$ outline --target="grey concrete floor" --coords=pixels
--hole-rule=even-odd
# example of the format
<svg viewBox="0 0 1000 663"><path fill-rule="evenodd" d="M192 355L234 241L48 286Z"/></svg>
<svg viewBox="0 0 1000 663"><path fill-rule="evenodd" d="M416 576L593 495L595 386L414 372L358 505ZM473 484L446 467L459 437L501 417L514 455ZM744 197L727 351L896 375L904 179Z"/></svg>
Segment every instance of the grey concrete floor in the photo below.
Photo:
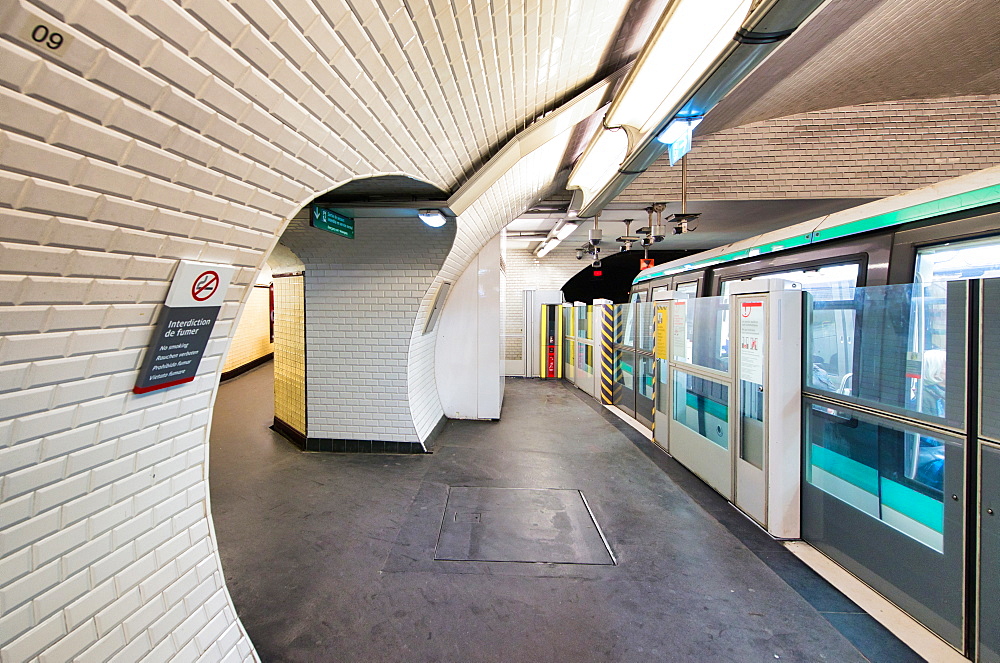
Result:
<svg viewBox="0 0 1000 663"><path fill-rule="evenodd" d="M509 379L501 422L450 421L428 455L329 454L302 452L268 428L272 417L272 367L268 364L221 385L212 426L210 457L211 502L226 581L241 618L263 661L376 662L603 662L636 661L762 663L780 661L920 661L853 605L803 567L664 454L637 439L574 388L555 381ZM449 486L577 489L582 490L618 561L615 566L433 560Z"/></svg>

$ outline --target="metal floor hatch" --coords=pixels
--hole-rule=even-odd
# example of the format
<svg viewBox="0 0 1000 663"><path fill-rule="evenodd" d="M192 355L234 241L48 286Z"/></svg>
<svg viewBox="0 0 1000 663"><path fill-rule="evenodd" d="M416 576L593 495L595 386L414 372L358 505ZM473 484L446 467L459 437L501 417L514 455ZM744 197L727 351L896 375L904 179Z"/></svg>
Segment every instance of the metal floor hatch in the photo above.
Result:
<svg viewBox="0 0 1000 663"><path fill-rule="evenodd" d="M434 556L434 560L608 565L617 563L581 491L573 489L539 489L517 488L450 487Z"/></svg>

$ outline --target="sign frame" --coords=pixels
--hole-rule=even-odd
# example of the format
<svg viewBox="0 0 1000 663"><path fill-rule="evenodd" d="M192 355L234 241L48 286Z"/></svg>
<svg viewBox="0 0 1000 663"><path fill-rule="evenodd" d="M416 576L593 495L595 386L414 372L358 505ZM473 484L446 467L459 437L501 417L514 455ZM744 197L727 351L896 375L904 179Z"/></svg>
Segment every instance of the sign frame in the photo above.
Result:
<svg viewBox="0 0 1000 663"><path fill-rule="evenodd" d="M133 393L140 395L194 381L230 283L236 269L232 266L181 260L176 270L133 388Z"/></svg>

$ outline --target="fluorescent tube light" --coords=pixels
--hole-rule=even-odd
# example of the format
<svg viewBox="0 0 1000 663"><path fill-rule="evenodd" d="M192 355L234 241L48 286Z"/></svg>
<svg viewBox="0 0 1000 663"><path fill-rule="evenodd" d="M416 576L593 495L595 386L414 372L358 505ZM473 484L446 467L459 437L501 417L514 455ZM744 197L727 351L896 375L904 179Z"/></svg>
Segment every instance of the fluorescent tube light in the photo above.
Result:
<svg viewBox="0 0 1000 663"><path fill-rule="evenodd" d="M651 38L609 109L604 122L605 126L630 126L644 134L654 129L684 98L705 72L733 41L733 37L747 16L753 0L674 0L666 9Z"/></svg>
<svg viewBox="0 0 1000 663"><path fill-rule="evenodd" d="M441 227L446 224L446 218L439 210L431 209L423 209L418 212L419 219L428 226L436 228Z"/></svg>
<svg viewBox="0 0 1000 663"><path fill-rule="evenodd" d="M734 42L733 37L747 16L753 0L670 0L653 33L608 109L603 122L604 129L596 135L571 172L567 187L581 189L584 207L610 183L626 159L632 146L642 144L661 123L677 110L705 74ZM678 141L673 157L684 152L683 146Z"/></svg>
<svg viewBox="0 0 1000 663"><path fill-rule="evenodd" d="M535 255L540 258L545 256L547 254L560 242L557 241L547 240L542 243L536 251Z"/></svg>
<svg viewBox="0 0 1000 663"><path fill-rule="evenodd" d="M624 130L611 130L605 129L598 134L577 163L569 177L567 187L582 189L585 201L604 187L612 178L628 153L629 145L628 136Z"/></svg>
<svg viewBox="0 0 1000 663"><path fill-rule="evenodd" d="M555 233L555 238L561 241L567 238L577 229L578 225L574 223L566 223Z"/></svg>

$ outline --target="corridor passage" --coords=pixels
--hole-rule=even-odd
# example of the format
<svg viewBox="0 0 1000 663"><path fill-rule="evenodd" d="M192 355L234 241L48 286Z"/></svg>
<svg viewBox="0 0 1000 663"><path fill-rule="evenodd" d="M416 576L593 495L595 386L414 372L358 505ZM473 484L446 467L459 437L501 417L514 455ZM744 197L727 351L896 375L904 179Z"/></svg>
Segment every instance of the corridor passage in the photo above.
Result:
<svg viewBox="0 0 1000 663"><path fill-rule="evenodd" d="M663 453L575 389L560 382L509 378L500 422L449 421L429 455L303 453L271 430L272 370L269 363L220 386L212 429L210 455L211 504L225 576L239 615L264 661L371 662L590 662L649 661L713 663L913 661L922 660ZM581 490L617 564L611 562L591 520L559 511L560 500L571 502ZM454 561L463 557L495 558L520 555L525 561ZM539 512L519 519L517 509L534 504ZM517 492L473 489L535 489Z"/></svg>

